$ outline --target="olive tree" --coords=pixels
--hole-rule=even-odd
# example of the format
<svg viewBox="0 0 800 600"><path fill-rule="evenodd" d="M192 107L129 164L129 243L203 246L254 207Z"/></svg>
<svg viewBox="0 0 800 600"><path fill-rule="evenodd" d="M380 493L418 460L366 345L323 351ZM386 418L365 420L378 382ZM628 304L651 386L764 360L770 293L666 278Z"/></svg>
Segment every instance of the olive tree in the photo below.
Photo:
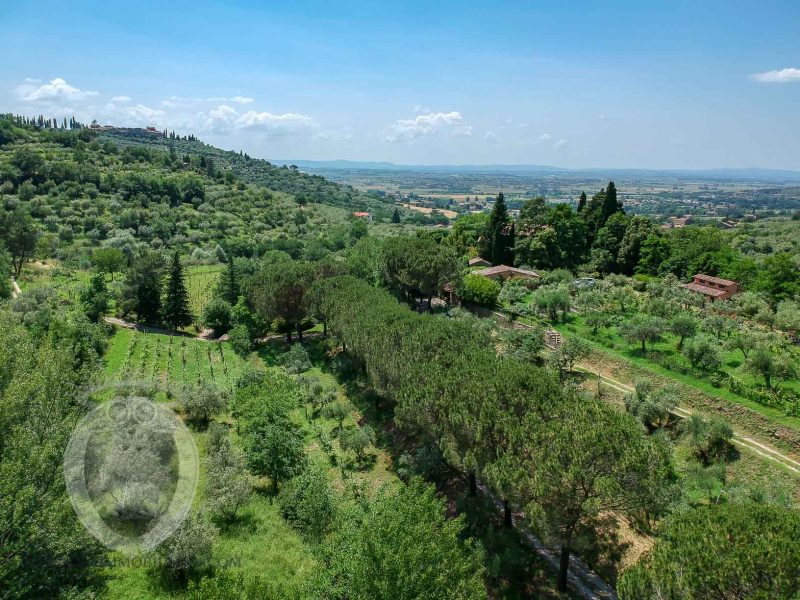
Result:
<svg viewBox="0 0 800 600"><path fill-rule="evenodd" d="M708 372L716 371L722 363L722 358L718 342L705 334L701 334L689 339L684 345L682 352L689 362L693 369Z"/></svg>
<svg viewBox="0 0 800 600"><path fill-rule="evenodd" d="M345 429L339 434L339 443L344 451L353 451L359 464L363 461L366 450L375 443L375 437L374 430L368 425L360 427L356 426L351 428Z"/></svg>
<svg viewBox="0 0 800 600"><path fill-rule="evenodd" d="M208 567L211 559L213 546L218 536L218 529L202 514L194 513L187 518L173 534L157 547L157 551L163 561L163 568L168 574L184 585L187 583L190 574L203 571Z"/></svg>
<svg viewBox="0 0 800 600"><path fill-rule="evenodd" d="M641 346L641 352L647 352L646 343L655 343L661 340L665 329L665 325L662 319L646 315L637 315L624 322L620 329L620 333L625 340L629 343L639 343Z"/></svg>
<svg viewBox="0 0 800 600"><path fill-rule="evenodd" d="M692 337L696 334L697 328L697 321L692 315L684 313L676 316L672 321L669 328L671 333L676 335L679 339L676 349L681 350L685 339Z"/></svg>
<svg viewBox="0 0 800 600"><path fill-rule="evenodd" d="M755 348L745 363L745 368L750 372L763 377L766 387L771 390L776 379L779 382L795 378L797 375L796 360L792 356L788 356L786 352L775 352L765 344L761 344Z"/></svg>
<svg viewBox="0 0 800 600"><path fill-rule="evenodd" d="M182 398L182 403L189 420L196 423L201 426L207 425L211 417L221 412L226 408L229 399L226 391L211 383L205 380L202 380L187 391Z"/></svg>
<svg viewBox="0 0 800 600"><path fill-rule="evenodd" d="M224 426L215 423L209 430L209 451L207 465L205 497L211 511L222 516L226 520L234 520L240 507L247 503L252 493L252 479L246 467L246 461L242 450L232 443Z"/></svg>

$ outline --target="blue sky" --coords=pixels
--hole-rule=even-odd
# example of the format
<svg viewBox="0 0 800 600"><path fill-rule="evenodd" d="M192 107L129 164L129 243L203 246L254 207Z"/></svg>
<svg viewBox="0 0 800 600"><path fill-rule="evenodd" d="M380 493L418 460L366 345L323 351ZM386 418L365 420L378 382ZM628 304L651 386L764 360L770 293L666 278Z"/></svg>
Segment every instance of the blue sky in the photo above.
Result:
<svg viewBox="0 0 800 600"><path fill-rule="evenodd" d="M3 60L0 69L0 111L65 115L119 125L153 125L193 133L213 144L267 158L382 160L417 164L520 163L572 167L659 168L762 167L800 169L800 2L672 1L539 2L405 1L181 2L0 2Z"/></svg>

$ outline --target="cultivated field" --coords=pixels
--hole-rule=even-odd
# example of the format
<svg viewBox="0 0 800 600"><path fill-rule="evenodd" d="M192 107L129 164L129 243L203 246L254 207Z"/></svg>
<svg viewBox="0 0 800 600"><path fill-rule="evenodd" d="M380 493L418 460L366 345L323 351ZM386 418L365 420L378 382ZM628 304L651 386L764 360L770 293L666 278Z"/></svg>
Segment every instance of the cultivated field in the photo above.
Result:
<svg viewBox="0 0 800 600"><path fill-rule="evenodd" d="M244 364L243 359L236 355L227 343L210 342L193 339L189 337L147 333L121 328L115 332L106 355L106 374L110 381L146 381L162 387L172 393L177 393L202 380L209 380L219 385L232 383Z"/></svg>
<svg viewBox="0 0 800 600"><path fill-rule="evenodd" d="M185 269L185 280L187 289L189 296L190 307L192 314L198 317L212 295L213 289L224 268L223 265L201 265L199 266L190 266Z"/></svg>

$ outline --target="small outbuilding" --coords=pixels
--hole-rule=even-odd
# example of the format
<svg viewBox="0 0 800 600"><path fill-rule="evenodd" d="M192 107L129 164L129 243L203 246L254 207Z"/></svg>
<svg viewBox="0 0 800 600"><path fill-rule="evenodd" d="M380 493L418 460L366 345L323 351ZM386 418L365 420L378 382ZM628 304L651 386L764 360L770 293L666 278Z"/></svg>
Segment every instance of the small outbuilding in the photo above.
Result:
<svg viewBox="0 0 800 600"><path fill-rule="evenodd" d="M498 281L504 281L509 279L516 278L527 280L531 282L540 278L540 276L537 272L505 265L499 265L480 270L474 272L474 274Z"/></svg>
<svg viewBox="0 0 800 600"><path fill-rule="evenodd" d="M481 257L475 257L470 259L468 263L469 267L490 267L492 266L491 262L490 262L485 259Z"/></svg>
<svg viewBox="0 0 800 600"><path fill-rule="evenodd" d="M704 298L712 302L718 299L727 299L740 292L740 287L737 282L716 277L700 274L693 276L693 281L686 284L682 284L682 287L696 293L703 295Z"/></svg>

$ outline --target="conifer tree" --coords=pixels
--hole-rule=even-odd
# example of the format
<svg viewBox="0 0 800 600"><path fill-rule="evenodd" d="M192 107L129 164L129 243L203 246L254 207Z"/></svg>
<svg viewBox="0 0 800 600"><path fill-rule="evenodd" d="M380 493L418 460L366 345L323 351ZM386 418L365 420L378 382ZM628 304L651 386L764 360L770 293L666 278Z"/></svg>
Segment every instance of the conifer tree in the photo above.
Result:
<svg viewBox="0 0 800 600"><path fill-rule="evenodd" d="M396 207L392 216L391 222L395 224L399 224L401 221L399 211Z"/></svg>
<svg viewBox="0 0 800 600"><path fill-rule="evenodd" d="M514 226L508 215L503 193L501 192L498 196L488 222L487 226L480 244L480 255L494 264L513 264Z"/></svg>
<svg viewBox="0 0 800 600"><path fill-rule="evenodd" d="M237 303L240 293L240 289L238 280L238 276L235 269L234 258L230 250L228 253L227 267L222 279L219 283L218 292L221 297L232 306Z"/></svg>
<svg viewBox="0 0 800 600"><path fill-rule="evenodd" d="M622 204L618 201L616 188L614 182L610 181L607 186L601 209L599 228L605 225L605 224L612 215L618 212L623 212Z"/></svg>
<svg viewBox="0 0 800 600"><path fill-rule="evenodd" d="M584 210L586 206L587 201L587 197L585 192L583 190L580 195L577 210L577 212L580 212Z"/></svg>
<svg viewBox="0 0 800 600"><path fill-rule="evenodd" d="M164 319L168 326L173 329L191 324L193 319L189 309L189 297L185 286L183 270L180 260L179 253L176 251L173 256L167 283L163 311Z"/></svg>

